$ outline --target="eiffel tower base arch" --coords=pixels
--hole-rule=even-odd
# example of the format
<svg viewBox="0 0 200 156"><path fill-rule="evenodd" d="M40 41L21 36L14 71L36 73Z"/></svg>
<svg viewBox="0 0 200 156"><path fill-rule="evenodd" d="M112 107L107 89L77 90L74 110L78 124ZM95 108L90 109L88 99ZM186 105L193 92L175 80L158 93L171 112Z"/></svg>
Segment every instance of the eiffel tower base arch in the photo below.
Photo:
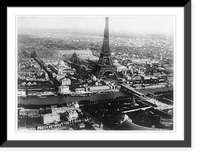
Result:
<svg viewBox="0 0 200 156"><path fill-rule="evenodd" d="M106 69L102 69L97 73L97 77L100 79L102 79L104 74L108 72L113 73L117 79L119 77L117 73L117 70L115 69L108 69L104 68Z"/></svg>

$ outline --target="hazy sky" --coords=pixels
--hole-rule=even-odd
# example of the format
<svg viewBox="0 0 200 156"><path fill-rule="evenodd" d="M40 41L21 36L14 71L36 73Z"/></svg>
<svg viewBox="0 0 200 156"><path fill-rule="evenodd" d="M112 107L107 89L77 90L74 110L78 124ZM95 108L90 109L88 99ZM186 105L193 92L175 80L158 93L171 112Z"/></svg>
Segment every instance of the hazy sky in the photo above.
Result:
<svg viewBox="0 0 200 156"><path fill-rule="evenodd" d="M22 17L17 17L17 24L18 28L30 28L63 29L83 29L100 30L104 30L105 24L105 17L103 16L73 16L75 17L69 16L20 16ZM173 33L175 25L174 27L175 22L174 20L174 16L109 16L109 30L111 31L122 32L145 33Z"/></svg>

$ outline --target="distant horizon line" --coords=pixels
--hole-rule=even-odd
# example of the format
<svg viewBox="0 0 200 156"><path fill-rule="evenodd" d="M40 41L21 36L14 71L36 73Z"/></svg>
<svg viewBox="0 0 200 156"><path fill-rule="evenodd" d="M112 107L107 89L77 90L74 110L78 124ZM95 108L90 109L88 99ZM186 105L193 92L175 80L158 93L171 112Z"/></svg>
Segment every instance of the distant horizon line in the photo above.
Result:
<svg viewBox="0 0 200 156"><path fill-rule="evenodd" d="M69 28L46 28L32 27L26 28L22 27L18 27L17 29L18 31L23 30L44 30L49 31L47 30L58 31L79 31L79 32L83 31L81 32L85 31L89 32L89 30L92 34L92 31L98 33L102 33L102 36L104 31L104 30L93 29L81 28L75 28L77 29ZM114 33L123 34L121 33L128 34L148 34L148 35L152 34L153 36L153 34L157 35L155 34L160 35L172 35L173 37L174 33L170 32L139 32L123 31L109 30L110 33Z"/></svg>

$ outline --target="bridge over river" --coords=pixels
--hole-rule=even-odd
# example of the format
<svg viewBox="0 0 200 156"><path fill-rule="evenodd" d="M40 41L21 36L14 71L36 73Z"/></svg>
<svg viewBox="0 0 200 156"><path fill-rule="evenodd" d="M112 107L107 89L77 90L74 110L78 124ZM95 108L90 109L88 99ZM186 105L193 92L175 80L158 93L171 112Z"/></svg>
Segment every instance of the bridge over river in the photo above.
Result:
<svg viewBox="0 0 200 156"><path fill-rule="evenodd" d="M159 101L153 98L148 97L146 96L142 93L138 91L132 87L128 85L121 84L121 90L123 90L127 92L136 98L139 99L146 104L151 106L156 107L156 109L162 110L165 109L172 109L173 107L173 105L169 105L165 103Z"/></svg>

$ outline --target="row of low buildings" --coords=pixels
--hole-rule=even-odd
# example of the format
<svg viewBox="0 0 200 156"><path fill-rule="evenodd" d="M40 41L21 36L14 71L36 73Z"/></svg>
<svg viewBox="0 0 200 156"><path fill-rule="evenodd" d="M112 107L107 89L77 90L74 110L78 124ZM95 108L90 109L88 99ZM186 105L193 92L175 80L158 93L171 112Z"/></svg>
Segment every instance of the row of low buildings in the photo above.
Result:
<svg viewBox="0 0 200 156"><path fill-rule="evenodd" d="M35 117L41 116L40 115L40 110L38 109L26 109L23 108L19 109L19 115L22 116Z"/></svg>
<svg viewBox="0 0 200 156"><path fill-rule="evenodd" d="M46 124L53 123L61 121L60 117L61 115L65 117L68 121L72 121L78 118L78 112L81 112L80 108L79 110L79 105L78 103L74 103L69 106L65 107L53 107L53 106L47 110L41 109L28 109L20 108L18 114L19 116L24 117L32 118L41 117L41 123L39 124Z"/></svg>
<svg viewBox="0 0 200 156"><path fill-rule="evenodd" d="M48 114L42 115L42 116L41 120L42 124L46 124L58 122L60 121L60 114L54 114L50 113L52 114Z"/></svg>
<svg viewBox="0 0 200 156"><path fill-rule="evenodd" d="M94 83L97 85L91 86L86 86L74 88L74 89L72 92L70 89L70 84L66 83L63 82L64 85L59 86L58 93L63 95L66 94L70 95L71 94L78 93L76 94L87 93L94 93L104 91L111 91L117 88L116 87L115 85L98 85L98 82ZM36 96L41 95L39 94L45 95L46 92L42 92L34 91L34 90L26 92L26 90L19 89L18 92L18 96L21 97L28 95L29 96ZM56 93L51 92L51 95L53 95Z"/></svg>

